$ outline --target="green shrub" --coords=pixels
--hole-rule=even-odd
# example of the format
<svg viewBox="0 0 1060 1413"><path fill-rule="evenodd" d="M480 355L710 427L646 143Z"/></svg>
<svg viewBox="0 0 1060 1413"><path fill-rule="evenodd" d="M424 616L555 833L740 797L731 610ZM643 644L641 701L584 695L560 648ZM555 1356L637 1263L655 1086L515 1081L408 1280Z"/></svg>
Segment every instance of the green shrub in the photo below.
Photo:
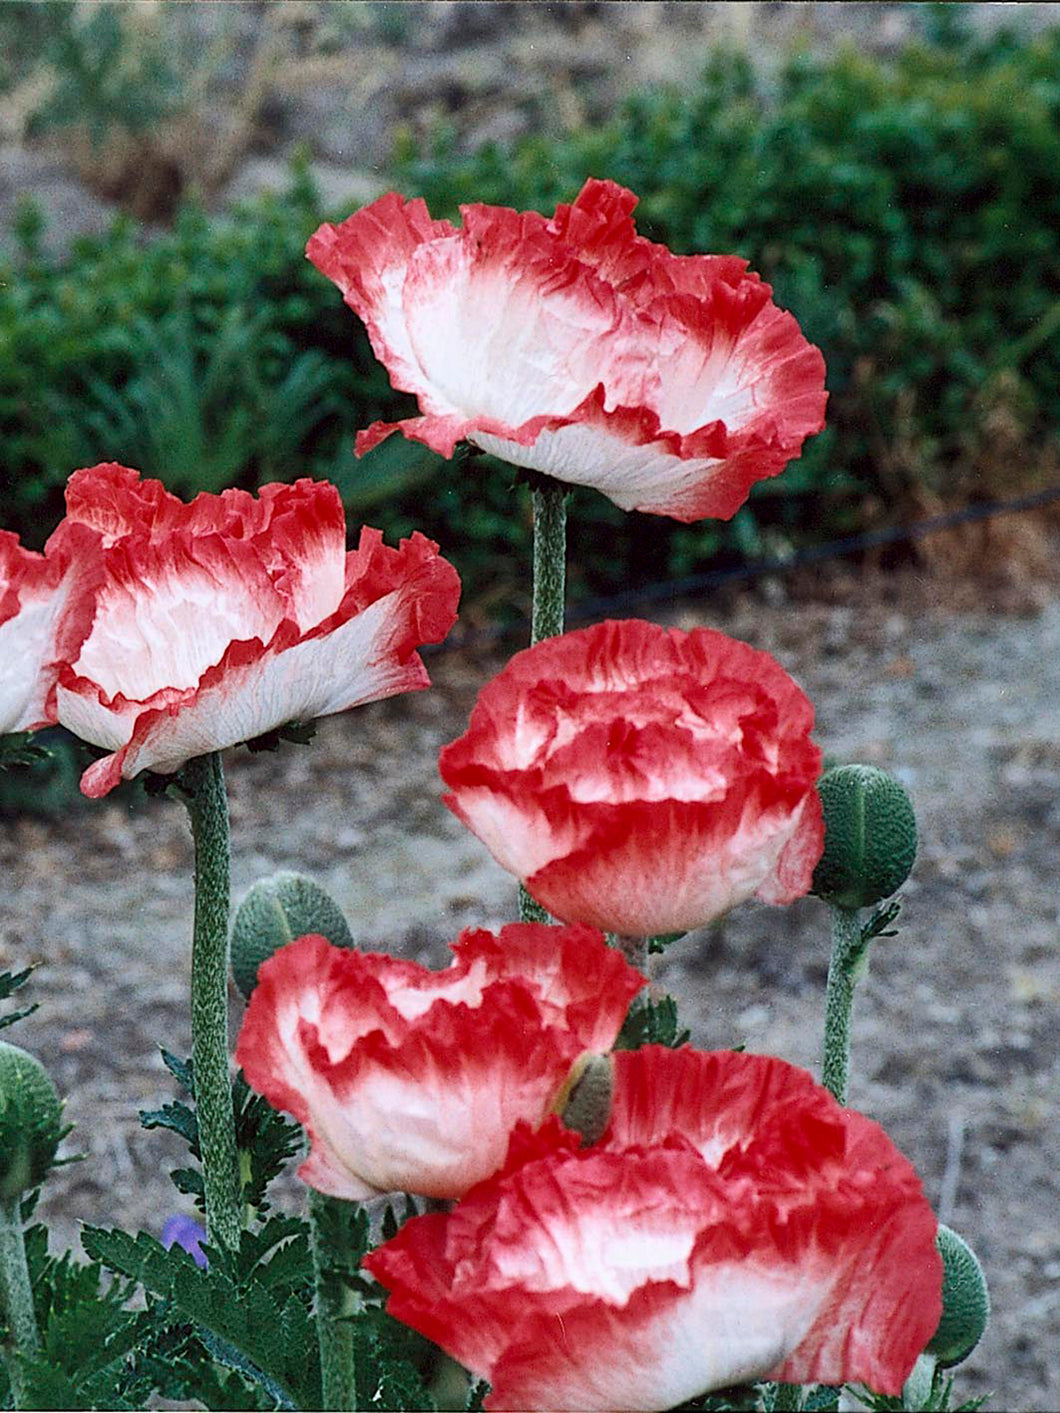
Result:
<svg viewBox="0 0 1060 1413"><path fill-rule="evenodd" d="M611 176L640 194L639 229L677 251L738 251L749 258L827 357L830 425L779 479L761 483L733 522L682 527L658 517L624 515L598 494L575 492L572 592L605 592L750 556L782 554L793 545L1031 483L1047 464L1060 407L1060 36L1053 31L1021 46L1001 35L985 45L946 31L944 46L914 48L884 63L850 53L826 60L797 57L769 80L741 57L716 53L692 93L657 87L630 98L610 123L564 138L535 136L465 154L443 127L424 151L401 139L394 186L427 199L434 215L451 214L462 200L546 209L575 195L587 175ZM422 527L452 556L483 613L523 608L527 508L512 516L512 471L484 457L447 466L422 448L393 437L360 463L352 457L353 432L376 418L408 415L413 400L392 390L356 318L303 256L304 242L325 213L303 173L285 199L263 199L218 219L186 206L171 231L147 241L125 220L103 238L79 240L66 260L45 257L33 209L23 207L14 229L17 248L0 277L0 522L38 546L61 513L62 484L75 466L122 459L183 493L310 474L338 483L354 524L363 518L396 536Z"/></svg>

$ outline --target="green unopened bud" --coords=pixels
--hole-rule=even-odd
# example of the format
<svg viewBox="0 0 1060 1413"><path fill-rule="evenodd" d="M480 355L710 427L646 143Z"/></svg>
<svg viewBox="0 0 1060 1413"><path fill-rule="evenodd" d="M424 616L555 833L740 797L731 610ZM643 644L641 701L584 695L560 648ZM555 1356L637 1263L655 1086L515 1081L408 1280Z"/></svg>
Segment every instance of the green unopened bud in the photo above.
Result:
<svg viewBox="0 0 1060 1413"><path fill-rule="evenodd" d="M0 1041L0 1203L7 1204L40 1184L47 1174L64 1131L62 1123L62 1105L54 1085L39 1061L21 1048Z"/></svg>
<svg viewBox="0 0 1060 1413"><path fill-rule="evenodd" d="M939 1224L937 1246L942 1257L944 1270L942 1295L943 1313L935 1334L927 1346L927 1352L935 1355L940 1366L950 1367L965 1360L977 1345L987 1325L990 1312L989 1294L984 1274L977 1258L965 1241L947 1226Z"/></svg>
<svg viewBox="0 0 1060 1413"><path fill-rule="evenodd" d="M586 1051L575 1063L554 1107L567 1128L581 1134L584 1147L593 1144L602 1136L609 1122L614 1082L613 1064L610 1056Z"/></svg>
<svg viewBox="0 0 1060 1413"><path fill-rule="evenodd" d="M284 871L256 883L241 902L234 917L231 944L231 965L236 982L244 997L249 997L256 983L259 966L284 945L306 934L320 934L335 946L351 948L355 945L347 923L337 904L318 884L304 875Z"/></svg>
<svg viewBox="0 0 1060 1413"><path fill-rule="evenodd" d="M916 855L917 835L914 811L906 790L896 779L878 768L864 765L845 765L828 770L817 783L825 820L825 850L813 874L813 892L832 905L853 910L871 905L893 894L909 876Z"/></svg>

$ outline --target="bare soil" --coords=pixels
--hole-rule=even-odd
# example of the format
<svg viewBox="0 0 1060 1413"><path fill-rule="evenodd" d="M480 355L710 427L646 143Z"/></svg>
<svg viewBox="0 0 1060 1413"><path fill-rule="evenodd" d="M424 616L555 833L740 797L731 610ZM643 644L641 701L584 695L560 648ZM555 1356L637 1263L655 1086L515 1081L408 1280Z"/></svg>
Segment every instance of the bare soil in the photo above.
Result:
<svg viewBox="0 0 1060 1413"><path fill-rule="evenodd" d="M818 738L830 760L875 762L899 774L915 798L923 844L904 898L899 937L879 941L857 1003L851 1101L883 1124L916 1165L941 1215L973 1243L989 1275L995 1313L986 1339L960 1373L961 1396L994 1391L990 1406L1013 1410L1060 1409L1060 1175L1060 907L1056 885L1060 835L1060 593L1024 615L1002 614L986 594L975 610L957 610L938 584L907 575L817 581L813 594L789 601L783 591L677 604L652 616L685 627L709 622L772 652L800 681L818 706ZM42 1204L57 1244L75 1241L80 1221L159 1230L167 1214L187 1208L166 1177L181 1154L167 1136L140 1131L135 1113L173 1095L157 1045L186 1054L191 907L191 845L181 809L166 800L133 805L104 802L53 824L19 820L0 838L0 968L40 962L30 989L41 1010L8 1033L46 1061L78 1126L66 1146L88 1157L56 1174ZM360 943L442 965L447 941L466 925L495 926L516 916L515 886L441 804L436 751L462 730L477 689L502 664L505 654L462 651L432 657L433 690L322 722L316 742L270 755L229 752L236 897L258 877L283 867L311 872L335 894ZM712 1048L739 1043L813 1067L818 1059L828 947L827 911L811 898L784 910L746 905L717 928L681 939L660 962L657 979L677 996L696 1043Z"/></svg>

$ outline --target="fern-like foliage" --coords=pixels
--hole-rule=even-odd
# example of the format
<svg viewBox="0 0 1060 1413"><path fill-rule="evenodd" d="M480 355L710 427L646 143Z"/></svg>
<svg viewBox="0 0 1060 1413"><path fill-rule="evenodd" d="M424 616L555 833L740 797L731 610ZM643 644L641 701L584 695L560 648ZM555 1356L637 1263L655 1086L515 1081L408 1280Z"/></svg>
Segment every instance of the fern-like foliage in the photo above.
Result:
<svg viewBox="0 0 1060 1413"><path fill-rule="evenodd" d="M668 994L656 1000L643 991L633 1000L614 1048L630 1050L638 1049L645 1045L656 1044L678 1049L690 1039L690 1031L679 1026L676 1002Z"/></svg>
<svg viewBox="0 0 1060 1413"><path fill-rule="evenodd" d="M241 1072L233 1082L233 1101L237 1147L244 1186L243 1200L262 1217L268 1212L267 1188L301 1146L301 1128L270 1107L265 1099L251 1091ZM157 1109L140 1111L140 1122L145 1129L164 1128L176 1133L185 1141L196 1164L201 1162L197 1121L193 1107L177 1099ZM179 1192L193 1196L201 1212L206 1208L201 1170L197 1167L172 1169L171 1177ZM189 1095L195 1095L191 1060L180 1060L162 1048L163 1062Z"/></svg>
<svg viewBox="0 0 1060 1413"><path fill-rule="evenodd" d="M167 1250L155 1239L141 1232L136 1238L122 1231L86 1228L81 1240L88 1255L118 1275L142 1285L147 1292L169 1305L181 1320L192 1326L207 1352L265 1395L265 1407L306 1408L319 1406L320 1374L309 1304L311 1265L300 1222L278 1218L259 1233L245 1233L239 1254L205 1248L211 1267L202 1271L180 1247ZM284 1263L282 1280L270 1280L265 1273L270 1251L302 1236L302 1260Z"/></svg>
<svg viewBox="0 0 1060 1413"><path fill-rule="evenodd" d="M6 1000L28 981L34 968L28 967L17 973L4 972L0 973L0 1001ZM0 1015L0 1030L28 1016L38 1009L38 1002Z"/></svg>

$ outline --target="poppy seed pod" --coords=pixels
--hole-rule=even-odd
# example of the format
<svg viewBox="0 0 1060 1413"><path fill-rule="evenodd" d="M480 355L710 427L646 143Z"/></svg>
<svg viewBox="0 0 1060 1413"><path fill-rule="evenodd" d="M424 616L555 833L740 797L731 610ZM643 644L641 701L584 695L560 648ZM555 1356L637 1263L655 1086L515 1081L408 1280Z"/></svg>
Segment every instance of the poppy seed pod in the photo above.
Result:
<svg viewBox="0 0 1060 1413"><path fill-rule="evenodd" d="M0 1204L10 1203L40 1184L47 1174L64 1131L62 1123L62 1105L53 1083L38 1060L19 1047L0 1041Z"/></svg>
<svg viewBox="0 0 1060 1413"><path fill-rule="evenodd" d="M835 906L851 910L866 907L892 895L910 875L917 849L917 830L912 804L906 790L894 777L873 766L853 764L832 768L822 776L817 786L824 812L825 849L814 871L812 892Z"/></svg>
<svg viewBox="0 0 1060 1413"><path fill-rule="evenodd" d="M354 942L344 915L329 894L309 877L295 872L281 871L254 884L238 907L233 923L231 942L231 965L234 978L244 998L248 998L256 985L258 968L281 947L300 937L311 934L321 936L336 947L353 948Z"/></svg>
<svg viewBox="0 0 1060 1413"><path fill-rule="evenodd" d="M977 1258L965 1241L947 1226L940 1224L936 1241L943 1262L942 1315L936 1332L927 1346L927 1352L935 1356L940 1366L947 1368L962 1362L974 1350L986 1328L990 1312L989 1294L984 1274Z"/></svg>

